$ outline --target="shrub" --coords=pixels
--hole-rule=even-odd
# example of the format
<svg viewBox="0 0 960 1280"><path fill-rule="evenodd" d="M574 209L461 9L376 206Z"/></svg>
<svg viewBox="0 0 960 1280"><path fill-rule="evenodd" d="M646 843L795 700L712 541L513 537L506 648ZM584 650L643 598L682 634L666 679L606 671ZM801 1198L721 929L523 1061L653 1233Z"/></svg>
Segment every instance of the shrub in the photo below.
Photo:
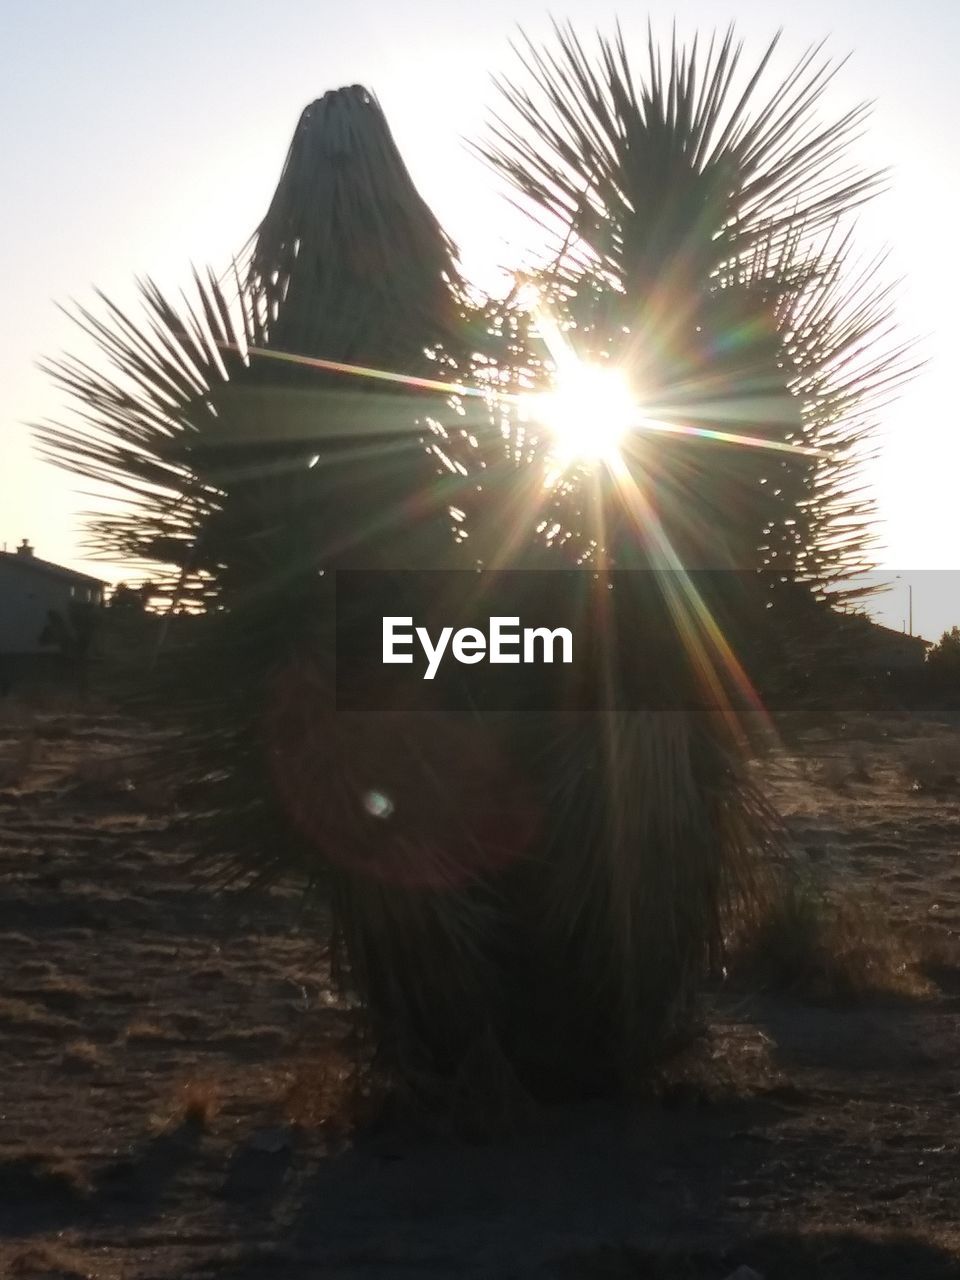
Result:
<svg viewBox="0 0 960 1280"><path fill-rule="evenodd" d="M918 996L929 989L919 971L920 957L908 939L892 926L886 911L878 900L851 892L829 895L812 880L785 873L772 884L760 916L737 937L730 959L730 972L735 980L815 1001L858 1001L881 995Z"/></svg>

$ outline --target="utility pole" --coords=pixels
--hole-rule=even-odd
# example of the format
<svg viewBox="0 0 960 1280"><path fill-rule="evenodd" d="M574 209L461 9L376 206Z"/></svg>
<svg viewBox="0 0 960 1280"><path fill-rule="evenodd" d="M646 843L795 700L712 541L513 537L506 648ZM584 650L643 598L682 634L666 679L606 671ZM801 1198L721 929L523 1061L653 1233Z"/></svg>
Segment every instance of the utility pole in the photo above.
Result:
<svg viewBox="0 0 960 1280"><path fill-rule="evenodd" d="M908 596L908 619L905 621L908 634L913 636L913 588L912 583L907 582ZM904 581L903 575L897 573L894 579Z"/></svg>

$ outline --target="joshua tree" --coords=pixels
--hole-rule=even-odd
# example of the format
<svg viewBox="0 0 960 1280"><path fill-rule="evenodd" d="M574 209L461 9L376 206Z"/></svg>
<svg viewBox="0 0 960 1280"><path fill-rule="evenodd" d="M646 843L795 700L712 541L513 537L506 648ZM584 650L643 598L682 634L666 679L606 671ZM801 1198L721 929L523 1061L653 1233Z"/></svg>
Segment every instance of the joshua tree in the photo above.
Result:
<svg viewBox="0 0 960 1280"><path fill-rule="evenodd" d="M440 1039L463 1045L456 1021L486 1003L472 910L461 897L426 891L431 843L483 839L484 822L470 832L463 805L476 815L480 795L493 814L503 778L478 750L463 787L448 772L470 736L452 728L454 742L415 714L384 716L375 724L330 714L331 569L442 566L452 563L460 545L448 509L464 485L464 471L441 448L461 422L454 357L466 358L486 337L483 313L468 308L453 247L413 187L375 99L356 86L326 94L302 114L271 206L229 284L196 278L197 303L176 309L149 282L143 286L146 319L134 321L108 303L105 321L85 311L80 318L113 368L67 359L52 365L52 374L82 407L79 421L38 430L47 454L73 471L120 488L128 500L122 512L90 523L96 549L148 565L158 596L203 614L173 629L145 696L155 714L169 711L187 729L165 766L177 777L198 779L199 832L239 871L265 879L280 871L300 871L312 884L323 876L334 906L334 932L378 1029L393 1041L432 1041L438 1060ZM385 777L429 817L400 835L368 812L367 792Z"/></svg>
<svg viewBox="0 0 960 1280"><path fill-rule="evenodd" d="M743 73L732 31L704 48L671 49L666 65L651 39L643 78L631 67L622 37L601 42L594 62L570 30L558 30L555 49L527 49L523 82L501 81L505 110L481 151L517 191L542 229L559 241L559 253L539 279L578 354L615 363L633 385L648 430L633 433L623 448L632 473L655 482L656 514L686 567L701 562L730 568L783 567L821 584L848 578L868 563L870 507L853 481L873 412L903 375L904 349L885 343L891 324L888 286L876 283L878 262L854 263L848 216L880 187L881 175L858 172L847 156L867 114L863 106L830 123L819 122L815 110L836 69L813 49L765 93L776 38L756 66ZM751 448L723 441L723 432L752 438Z"/></svg>
<svg viewBox="0 0 960 1280"><path fill-rule="evenodd" d="M622 40L601 43L596 67L568 31L554 52L529 52L531 89L503 86L509 113L482 149L559 240L547 266L531 275L538 303L479 304L461 282L453 247L412 186L375 101L359 86L327 94L303 113L273 201L230 285L197 279L197 304L178 310L145 284L146 319L138 324L107 303L106 319L82 316L115 372L65 359L52 372L81 405L81 421L39 430L48 457L126 492L127 509L90 525L100 550L146 562L160 592L199 611L185 649L172 637L151 687L186 727L175 768L198 778L211 842L260 879L292 870L327 886L339 956L389 1060L456 1078L482 1053L543 1093L622 1087L671 1040L707 960L721 945L727 910L754 893L757 855L771 842L770 817L739 771L744 727L733 703L745 677L716 619L742 633L755 618L716 591L708 599L689 570L773 567L801 574L813 595L861 564L868 515L850 480L869 405L897 376L899 355L871 346L887 324L885 294L849 274L843 218L877 186L839 163L864 113L818 127L812 114L830 72L809 56L764 100L756 89L773 49L737 90L737 53L729 35L702 60L673 48L666 72L652 46L644 81L634 81ZM630 705L557 707L528 716L442 716L436 704L381 707L379 715L333 714L330 669L331 572L343 568L475 567L584 567L581 603L598 621L594 676L632 689ZM596 369L618 372L630 417L593 466L554 447L537 394ZM669 569L670 577L607 593L609 568ZM609 410L598 381L594 426Z"/></svg>

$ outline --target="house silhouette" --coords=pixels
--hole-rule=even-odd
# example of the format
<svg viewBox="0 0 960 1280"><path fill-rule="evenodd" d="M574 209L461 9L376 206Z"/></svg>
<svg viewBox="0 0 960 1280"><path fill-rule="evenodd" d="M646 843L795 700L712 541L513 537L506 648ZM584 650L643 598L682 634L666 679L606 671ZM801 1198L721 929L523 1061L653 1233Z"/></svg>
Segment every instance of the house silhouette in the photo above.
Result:
<svg viewBox="0 0 960 1280"><path fill-rule="evenodd" d="M43 639L51 612L69 618L72 605L101 606L104 601L105 581L37 557L26 538L14 552L0 551L0 655L6 656L39 654L50 651L51 643Z"/></svg>

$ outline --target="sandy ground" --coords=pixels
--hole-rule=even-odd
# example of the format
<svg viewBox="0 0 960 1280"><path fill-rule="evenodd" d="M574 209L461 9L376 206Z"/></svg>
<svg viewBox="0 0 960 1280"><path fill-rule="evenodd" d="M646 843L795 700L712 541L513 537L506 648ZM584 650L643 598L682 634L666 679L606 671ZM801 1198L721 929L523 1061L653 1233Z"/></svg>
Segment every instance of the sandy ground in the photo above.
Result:
<svg viewBox="0 0 960 1280"><path fill-rule="evenodd" d="M960 967L960 839L959 732L938 722L865 720L806 734L767 771L800 859L831 884L866 886L885 914L923 942L934 980L925 995L842 1007L721 990L711 1001L711 1053L729 1089L675 1091L663 1103L557 1109L508 1142L462 1147L438 1140L403 1145L376 1137L345 1144L327 1125L288 1123L298 1093L312 1097L350 1028L346 1014L330 995L315 929L292 894L218 897L186 880L182 835L169 820L167 798L125 781L126 763L143 739L139 726L105 710L19 712L9 703L0 715L0 1262L12 1276L327 1278L414 1277L725 1277L744 1264L765 1277L960 1277ZM183 1121L188 1104L209 1123Z"/></svg>

